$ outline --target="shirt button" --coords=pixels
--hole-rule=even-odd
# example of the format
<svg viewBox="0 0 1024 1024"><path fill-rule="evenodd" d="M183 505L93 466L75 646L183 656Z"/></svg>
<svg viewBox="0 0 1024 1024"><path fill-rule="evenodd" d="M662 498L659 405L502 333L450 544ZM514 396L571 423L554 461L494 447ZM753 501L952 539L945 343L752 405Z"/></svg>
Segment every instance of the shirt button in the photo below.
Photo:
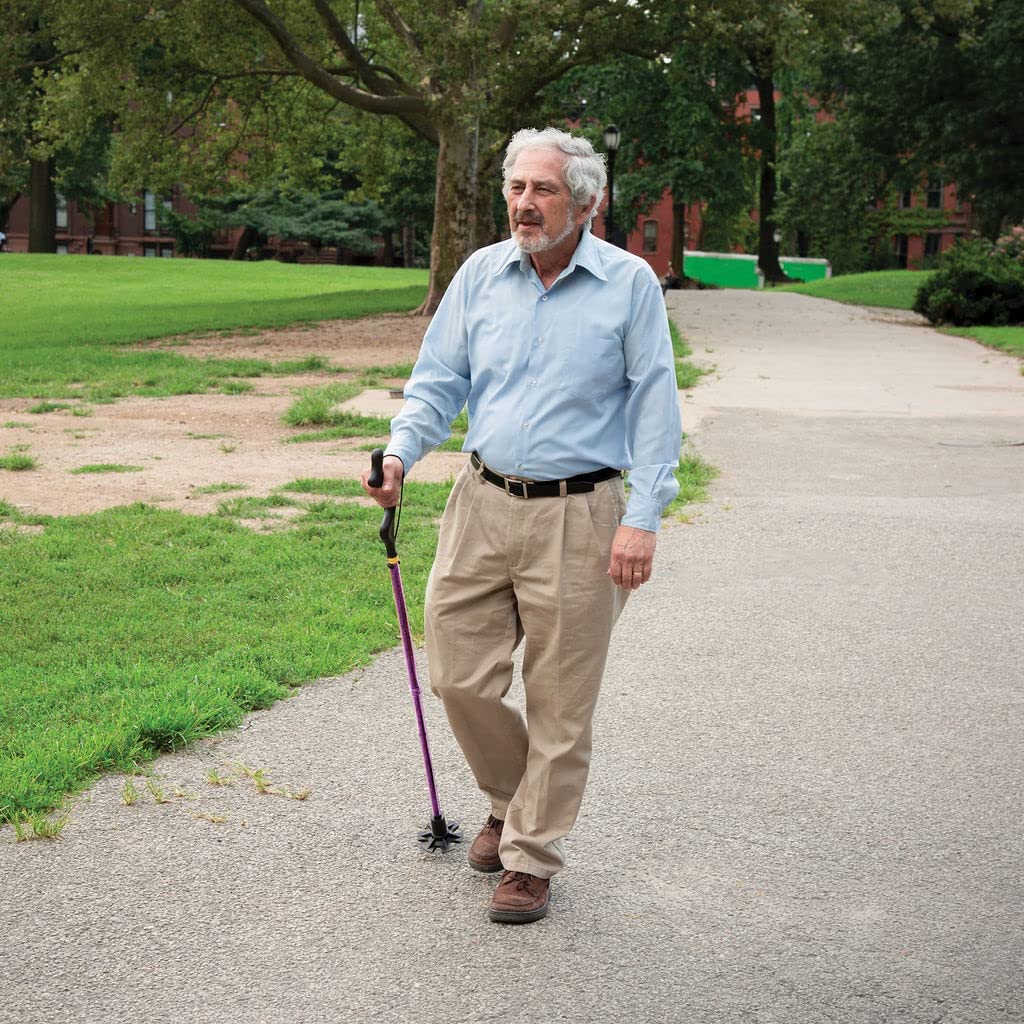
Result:
<svg viewBox="0 0 1024 1024"><path fill-rule="evenodd" d="M524 464L520 463L521 464L517 464L517 468L521 470L524 469Z"/></svg>
<svg viewBox="0 0 1024 1024"><path fill-rule="evenodd" d="M525 428L528 428L529 424L528 421L524 421L522 425L524 429Z"/></svg>
<svg viewBox="0 0 1024 1024"><path fill-rule="evenodd" d="M535 380L531 380L530 382L530 386L533 387L535 387L537 383L537 381Z"/></svg>
<svg viewBox="0 0 1024 1024"><path fill-rule="evenodd" d="M541 297L541 300L546 302L547 300L548 302L548 295L547 297L546 295Z"/></svg>
<svg viewBox="0 0 1024 1024"><path fill-rule="evenodd" d="M543 339L540 337L539 336L536 340L536 344L541 344Z"/></svg>

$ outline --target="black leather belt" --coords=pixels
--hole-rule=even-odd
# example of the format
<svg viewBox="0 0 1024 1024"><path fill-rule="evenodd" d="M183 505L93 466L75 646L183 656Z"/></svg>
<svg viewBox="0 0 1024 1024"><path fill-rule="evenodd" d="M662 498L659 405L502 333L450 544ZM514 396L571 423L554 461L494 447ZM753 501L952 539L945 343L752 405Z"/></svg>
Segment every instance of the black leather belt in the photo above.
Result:
<svg viewBox="0 0 1024 1024"><path fill-rule="evenodd" d="M513 477L505 477L490 470L482 461L474 450L471 454L471 462L474 467L486 481L506 491L509 495L520 498L556 497L568 494L593 492L595 484L621 475L621 470L608 467L562 480L552 481L536 481Z"/></svg>

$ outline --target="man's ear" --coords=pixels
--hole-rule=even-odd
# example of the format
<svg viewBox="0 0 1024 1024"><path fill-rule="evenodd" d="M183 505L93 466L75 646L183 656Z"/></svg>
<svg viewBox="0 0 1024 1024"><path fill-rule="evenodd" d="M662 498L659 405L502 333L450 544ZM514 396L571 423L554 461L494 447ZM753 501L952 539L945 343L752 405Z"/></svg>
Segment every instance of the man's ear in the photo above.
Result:
<svg viewBox="0 0 1024 1024"><path fill-rule="evenodd" d="M589 220L597 199L592 198L587 205L578 209L575 218L575 222L577 226L581 226Z"/></svg>

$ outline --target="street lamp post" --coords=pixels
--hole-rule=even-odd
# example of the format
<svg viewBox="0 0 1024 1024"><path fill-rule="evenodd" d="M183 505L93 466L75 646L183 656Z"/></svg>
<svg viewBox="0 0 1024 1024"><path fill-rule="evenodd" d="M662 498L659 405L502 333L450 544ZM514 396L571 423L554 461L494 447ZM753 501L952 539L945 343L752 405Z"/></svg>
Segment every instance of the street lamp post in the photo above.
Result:
<svg viewBox="0 0 1024 1024"><path fill-rule="evenodd" d="M604 137L608 159L608 201L605 222L605 234L606 240L613 244L618 244L615 236L614 213L614 169L616 152L618 148L620 139L620 132L617 126L610 124L604 129Z"/></svg>

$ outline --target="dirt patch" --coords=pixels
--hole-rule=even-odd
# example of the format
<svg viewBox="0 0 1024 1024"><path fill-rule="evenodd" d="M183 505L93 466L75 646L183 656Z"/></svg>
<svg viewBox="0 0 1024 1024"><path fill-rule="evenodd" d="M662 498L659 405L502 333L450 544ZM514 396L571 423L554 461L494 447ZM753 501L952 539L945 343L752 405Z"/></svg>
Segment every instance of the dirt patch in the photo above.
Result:
<svg viewBox="0 0 1024 1024"><path fill-rule="evenodd" d="M277 362L316 355L324 357L332 366L357 369L414 362L430 319L406 314L392 314L345 321L336 321L253 334L217 335L195 338L174 338L142 343L139 348L172 348L182 354L202 358L254 358Z"/></svg>
<svg viewBox="0 0 1024 1024"><path fill-rule="evenodd" d="M0 454L16 445L26 445L38 468L20 472L0 471L0 497L26 513L62 515L88 513L137 501L198 514L212 513L223 500L240 496L265 497L276 488L302 477L358 478L368 463L368 453L355 449L375 438L289 444L286 439L300 432L280 420L298 389L338 379L330 374L309 373L291 377L254 378L255 391L240 395L207 394L156 398L131 398L93 407L92 415L79 417L65 411L34 415L27 412L39 399L0 399ZM336 365L358 367L414 361L427 320L404 315L324 323L308 330L294 329L264 332L254 336L211 337L177 342L187 355L292 359L319 353ZM434 453L415 468L416 480L444 480L458 473L466 457L458 453ZM72 468L101 463L142 466L142 472L71 474ZM244 489L205 494L200 489L222 483L245 485Z"/></svg>

